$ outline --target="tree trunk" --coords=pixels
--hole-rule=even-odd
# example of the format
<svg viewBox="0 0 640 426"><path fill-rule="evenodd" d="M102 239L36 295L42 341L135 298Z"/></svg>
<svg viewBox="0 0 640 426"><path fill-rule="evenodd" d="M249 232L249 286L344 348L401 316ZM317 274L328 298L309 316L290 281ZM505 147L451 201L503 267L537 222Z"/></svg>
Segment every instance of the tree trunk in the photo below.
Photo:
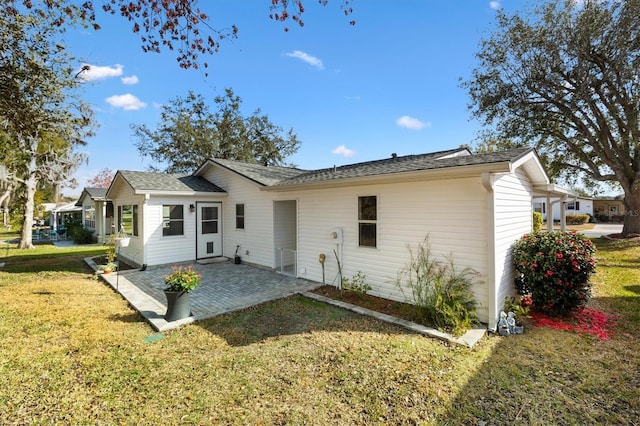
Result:
<svg viewBox="0 0 640 426"><path fill-rule="evenodd" d="M631 191L625 191L624 208L625 206L624 218L623 235L626 236L629 234L640 234L640 185L631 185Z"/></svg>
<svg viewBox="0 0 640 426"><path fill-rule="evenodd" d="M35 195L37 186L37 179L35 171L36 161L35 157L32 157L30 167L30 171L26 180L25 181L25 186L26 198L24 206L24 219L21 232L21 238L19 246L20 249L33 249L34 247L32 238L33 236L32 232L34 212Z"/></svg>
<svg viewBox="0 0 640 426"><path fill-rule="evenodd" d="M62 185L58 182L57 182L53 184L53 202L57 204L58 203L60 202L61 186Z"/></svg>
<svg viewBox="0 0 640 426"><path fill-rule="evenodd" d="M12 185L8 184L4 189L4 193L0 197L0 210L2 210L3 217L3 221L2 223L3 227L8 228L9 226L9 204L11 196L12 190Z"/></svg>

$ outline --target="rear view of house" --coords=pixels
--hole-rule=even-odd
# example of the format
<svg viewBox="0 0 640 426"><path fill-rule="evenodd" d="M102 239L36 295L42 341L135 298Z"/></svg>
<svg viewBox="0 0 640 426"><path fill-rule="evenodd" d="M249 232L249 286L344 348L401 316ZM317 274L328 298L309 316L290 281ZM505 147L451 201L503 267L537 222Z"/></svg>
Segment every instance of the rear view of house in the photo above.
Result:
<svg viewBox="0 0 640 426"><path fill-rule="evenodd" d="M463 148L427 154L389 157L381 160L311 171L209 158L191 177L119 170L107 194L114 203L116 220L132 237L129 247L123 249L123 257L140 266L209 259L217 257L233 258L237 254L247 263L314 281L338 285L339 266L344 276L349 277L361 272L372 289L371 294L404 302L406 298L395 283L398 271L407 264L410 247L415 247L428 237L433 254L441 258L451 256L459 267L471 267L480 274L473 291L478 302L481 320L494 328L505 297L513 291L513 273L511 265L511 250L513 242L532 229L532 196L552 191L546 174L534 150L522 149L476 155Z"/></svg>

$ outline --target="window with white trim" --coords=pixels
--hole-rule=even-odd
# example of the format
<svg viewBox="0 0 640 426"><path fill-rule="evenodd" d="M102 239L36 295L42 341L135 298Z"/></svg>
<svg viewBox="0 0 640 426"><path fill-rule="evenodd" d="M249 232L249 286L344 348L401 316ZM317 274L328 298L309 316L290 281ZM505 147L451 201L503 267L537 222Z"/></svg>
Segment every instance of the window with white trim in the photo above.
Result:
<svg viewBox="0 0 640 426"><path fill-rule="evenodd" d="M236 229L245 229L245 205L243 204L236 204Z"/></svg>
<svg viewBox="0 0 640 426"><path fill-rule="evenodd" d="M163 236L184 235L184 205L163 205L163 223L162 227L163 231Z"/></svg>
<svg viewBox="0 0 640 426"><path fill-rule="evenodd" d="M377 196L360 196L358 199L358 212L359 246L364 247L377 247Z"/></svg>

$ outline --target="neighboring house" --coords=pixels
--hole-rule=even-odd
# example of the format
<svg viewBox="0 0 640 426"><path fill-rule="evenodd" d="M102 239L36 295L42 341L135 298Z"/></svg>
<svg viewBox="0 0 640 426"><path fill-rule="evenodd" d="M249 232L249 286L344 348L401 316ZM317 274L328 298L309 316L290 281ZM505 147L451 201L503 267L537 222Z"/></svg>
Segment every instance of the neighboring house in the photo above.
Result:
<svg viewBox="0 0 640 426"><path fill-rule="evenodd" d="M67 220L73 219L75 220L79 218L81 213L81 208L77 206L73 203L65 203L57 204L55 208L50 211L50 228L55 230L59 227L64 225Z"/></svg>
<svg viewBox="0 0 640 426"><path fill-rule="evenodd" d="M524 234L532 230L532 199L534 195L562 195L551 185L534 149L518 149L494 153L472 155L466 148L428 154L404 156L313 171L250 164L218 159L209 159L191 176L125 171L118 171L106 195L114 202L118 220L132 236L130 246L121 249L122 257L139 266L208 259L222 256L232 259L237 252L245 262L314 281L338 285L338 258L344 276L350 278L361 270L372 289L371 294L399 301L408 300L395 283L398 273L409 260L409 247L414 249L428 237L433 255L441 259L451 255L457 267L471 267L480 274L473 290L479 305L479 318L494 330L506 296L513 294L512 245ZM323 265L319 260L321 253L327 258Z"/></svg>
<svg viewBox="0 0 640 426"><path fill-rule="evenodd" d="M619 195L614 197L600 197L594 200L594 214L597 220L602 221L619 222L623 222L625 214L624 199L624 195Z"/></svg>
<svg viewBox="0 0 640 426"><path fill-rule="evenodd" d="M565 215L568 214L586 214L594 217L594 198L580 197L576 195L572 196L567 195L562 197L552 197L548 201L546 197L534 197L533 202L533 210L541 213L545 222L547 219L548 210L551 205L553 221L561 221L561 206L564 206Z"/></svg>
<svg viewBox="0 0 640 426"><path fill-rule="evenodd" d="M107 188L97 188L85 187L78 200L75 205L81 208L82 225L86 228L92 230L96 236L99 243L103 243L107 240L107 236L111 234L112 230L114 211L112 202L106 198Z"/></svg>

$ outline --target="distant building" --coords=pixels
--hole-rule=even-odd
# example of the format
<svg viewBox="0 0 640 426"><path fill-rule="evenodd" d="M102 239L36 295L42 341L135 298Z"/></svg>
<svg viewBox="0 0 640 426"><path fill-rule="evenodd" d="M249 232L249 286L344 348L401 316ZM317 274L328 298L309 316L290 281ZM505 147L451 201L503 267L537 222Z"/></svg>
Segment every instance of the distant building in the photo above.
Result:
<svg viewBox="0 0 640 426"><path fill-rule="evenodd" d="M624 196L623 194L611 197L599 197L594 200L594 215L598 221L623 222L625 213L624 200Z"/></svg>

